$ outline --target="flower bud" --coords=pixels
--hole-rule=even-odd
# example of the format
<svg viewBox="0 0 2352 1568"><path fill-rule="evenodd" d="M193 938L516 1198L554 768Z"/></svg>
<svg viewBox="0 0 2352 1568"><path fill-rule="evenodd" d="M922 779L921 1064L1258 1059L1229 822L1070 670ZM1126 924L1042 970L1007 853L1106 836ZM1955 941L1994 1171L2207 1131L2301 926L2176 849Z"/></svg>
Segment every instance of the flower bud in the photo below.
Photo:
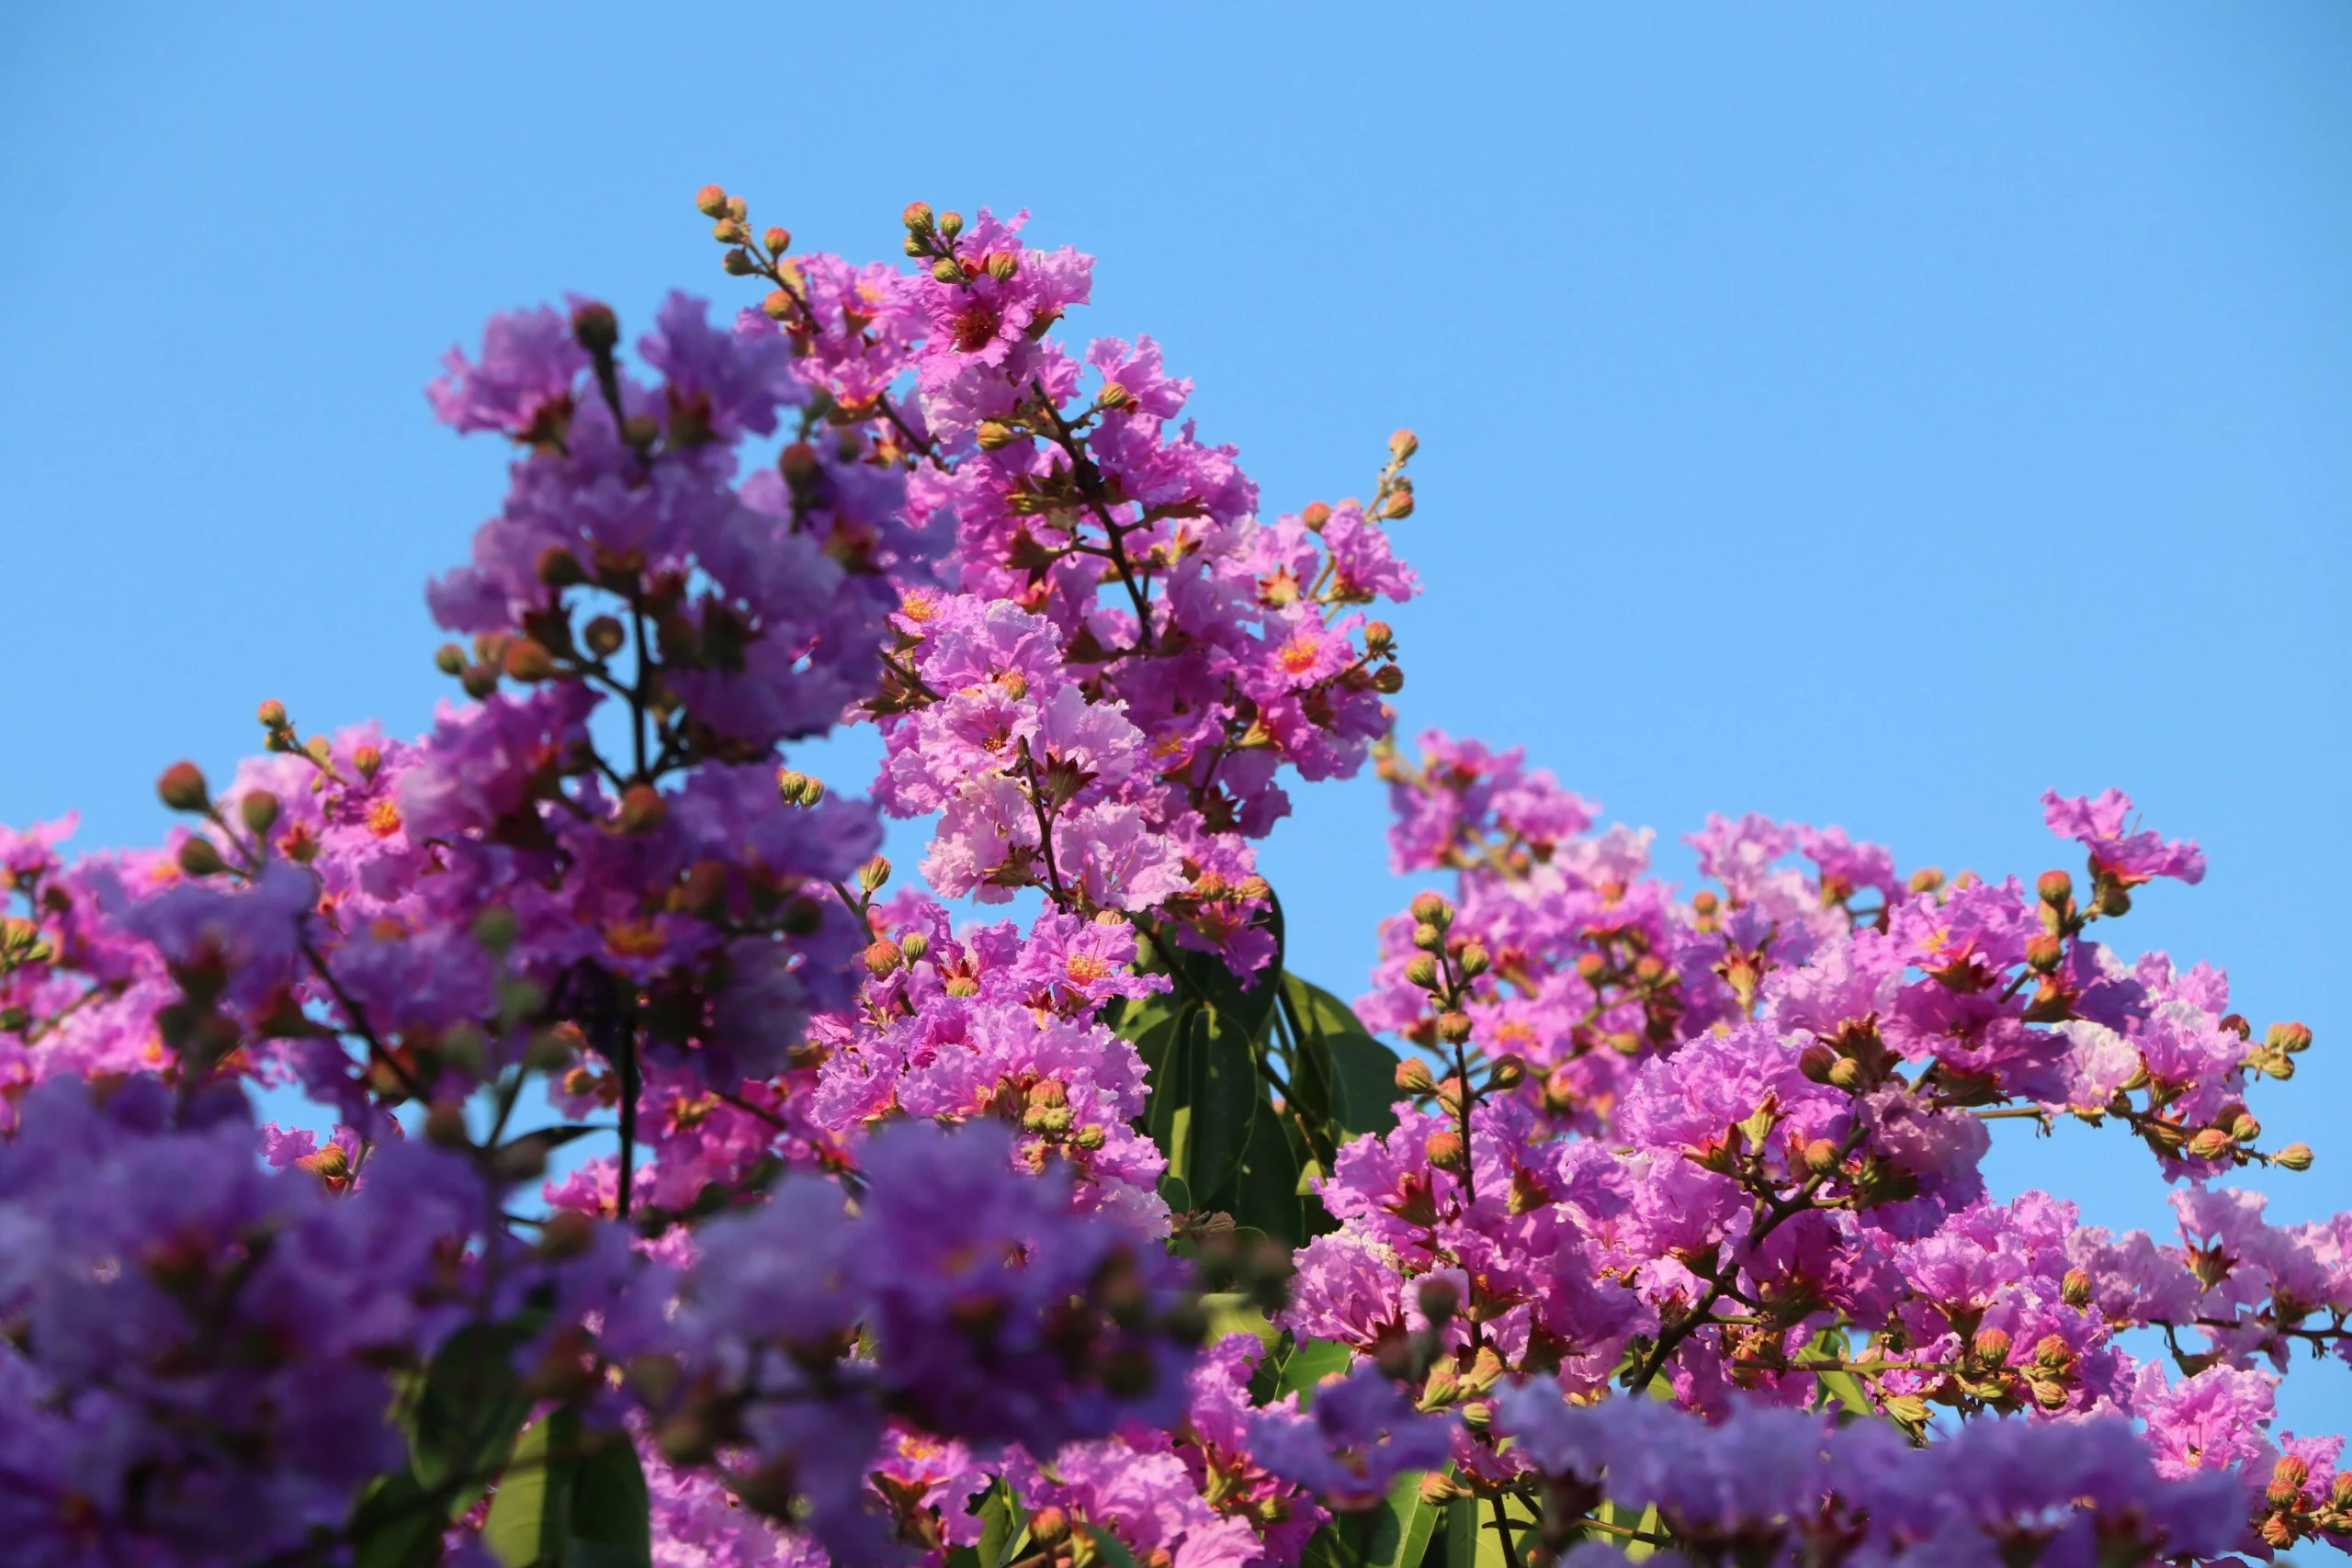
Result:
<svg viewBox="0 0 2352 1568"><path fill-rule="evenodd" d="M2281 1148L2272 1156L2275 1163L2291 1171L2300 1172L2308 1170L2315 1161L2313 1152L2306 1143L2295 1142Z"/></svg>
<svg viewBox="0 0 2352 1568"><path fill-rule="evenodd" d="M584 1257L594 1245L596 1222L577 1210L560 1209L550 1214L542 1226L537 1246L538 1256L554 1262Z"/></svg>
<svg viewBox="0 0 2352 1568"><path fill-rule="evenodd" d="M1441 1014L1437 1021L1437 1032L1441 1040L1449 1044L1460 1044L1469 1041L1473 1029L1472 1021L1467 1015L1457 1010L1449 1010Z"/></svg>
<svg viewBox="0 0 2352 1568"><path fill-rule="evenodd" d="M266 729L277 729L284 728L288 722L287 710L282 703L274 698L261 703L256 711L257 719Z"/></svg>
<svg viewBox="0 0 2352 1568"><path fill-rule="evenodd" d="M1971 1353L1978 1361L1993 1365L2006 1365L2011 1349L2012 1342L2009 1333L1996 1327L1990 1327L1978 1330L1971 1343Z"/></svg>
<svg viewBox="0 0 2352 1568"><path fill-rule="evenodd" d="M2309 1476L2309 1462L2290 1452L2281 1456L2275 1463L2266 1491L2267 1500L2275 1506L2290 1507L2298 1503Z"/></svg>
<svg viewBox="0 0 2352 1568"><path fill-rule="evenodd" d="M990 451L999 450L1010 445L1017 439L1017 434L1011 425L1000 421L982 421L976 429L976 438L981 449Z"/></svg>
<svg viewBox="0 0 2352 1568"><path fill-rule="evenodd" d="M2073 1349L2061 1336L2054 1333L2043 1336L2036 1344L2034 1355L2035 1365L2052 1371L2062 1371L2073 1367L2075 1358Z"/></svg>
<svg viewBox="0 0 2352 1568"><path fill-rule="evenodd" d="M780 254L789 249L792 237L788 230L779 226L769 226L762 235L763 245L772 254Z"/></svg>
<svg viewBox="0 0 2352 1568"><path fill-rule="evenodd" d="M1437 985L1438 972L1435 959L1427 953L1418 954L1407 963L1403 972L1404 977L1408 984L1424 990L1433 990Z"/></svg>
<svg viewBox="0 0 2352 1568"><path fill-rule="evenodd" d="M2193 1158L2216 1159L2227 1155L2233 1146L2233 1139L2227 1131L2216 1128L2208 1128L2199 1132L2188 1140L2185 1149Z"/></svg>
<svg viewBox="0 0 2352 1568"><path fill-rule="evenodd" d="M1422 1314L1432 1325L1442 1325L1453 1317L1460 1304L1459 1294L1455 1287L1448 1280L1433 1278L1423 1280L1419 1287L1417 1297Z"/></svg>
<svg viewBox="0 0 2352 1568"><path fill-rule="evenodd" d="M535 564L536 576L544 586L559 589L576 585L587 581L587 573L576 555L563 545L551 545L540 553Z"/></svg>
<svg viewBox="0 0 2352 1568"><path fill-rule="evenodd" d="M458 675L466 668L466 660L462 649L455 643L445 643L436 649L435 657L435 667L445 675Z"/></svg>
<svg viewBox="0 0 2352 1568"><path fill-rule="evenodd" d="M1454 958L1460 973L1466 978L1475 978L1487 973L1491 967L1491 958L1484 946L1474 942L1464 945Z"/></svg>
<svg viewBox="0 0 2352 1568"><path fill-rule="evenodd" d="M952 210L938 216L937 228L943 236L952 242L964 229L964 220L960 214Z"/></svg>
<svg viewBox="0 0 2352 1568"><path fill-rule="evenodd" d="M1367 654L1376 657L1386 654L1394 646L1394 628L1385 621L1375 620L1367 623L1362 629Z"/></svg>
<svg viewBox="0 0 2352 1568"><path fill-rule="evenodd" d="M2120 917L2128 913L2132 907L2132 899L2128 891L2119 885L2109 882L2099 892L2098 907L2101 914L2110 918Z"/></svg>
<svg viewBox="0 0 2352 1568"><path fill-rule="evenodd" d="M2038 932L2029 939L2026 949L2027 964L2036 973L2046 975L2054 972L2064 961L2064 948L2060 939L2050 932Z"/></svg>
<svg viewBox="0 0 2352 1568"><path fill-rule="evenodd" d="M187 813L202 813L209 807L210 800L208 784L202 773L193 762L183 761L170 766L159 777L156 787L158 795L164 805L172 810Z"/></svg>
<svg viewBox="0 0 2352 1568"><path fill-rule="evenodd" d="M1526 1067L1522 1059L1515 1055L1504 1055L1494 1059L1489 1068L1487 1088L1494 1090L1507 1090L1516 1087L1526 1078Z"/></svg>
<svg viewBox="0 0 2352 1568"><path fill-rule="evenodd" d="M706 217L716 219L723 217L729 212L729 197L723 186L714 183L704 186L695 193L695 203L698 210Z"/></svg>
<svg viewBox="0 0 2352 1568"><path fill-rule="evenodd" d="M887 857L876 855L862 864L857 871L857 882L862 890L870 894L885 885L891 874L892 867Z"/></svg>
<svg viewBox="0 0 2352 1568"><path fill-rule="evenodd" d="M1327 503L1318 501L1308 504L1300 514L1301 523L1311 532L1319 532L1331 517L1333 509Z"/></svg>
<svg viewBox="0 0 2352 1568"><path fill-rule="evenodd" d="M1049 1505L1032 1513L1029 1518L1029 1532L1033 1543L1042 1549L1050 1549L1058 1545L1069 1538L1070 1528L1067 1513L1058 1506Z"/></svg>
<svg viewBox="0 0 2352 1568"><path fill-rule="evenodd" d="M886 977L896 970L904 961L903 950L897 944L887 940L878 939L864 949L862 961L869 975L878 979Z"/></svg>
<svg viewBox="0 0 2352 1568"><path fill-rule="evenodd" d="M2093 1281L2087 1271L2079 1267L2071 1267L2062 1278L2061 1291L2062 1300L2068 1305L2080 1309L2089 1307L2093 1298Z"/></svg>
<svg viewBox="0 0 2352 1568"><path fill-rule="evenodd" d="M1831 1071L1838 1059L1838 1054L1826 1044L1816 1041L1801 1053L1798 1064L1801 1074L1811 1082L1826 1085L1829 1083Z"/></svg>
<svg viewBox="0 0 2352 1568"><path fill-rule="evenodd" d="M1433 891L1426 891L1413 897L1408 908L1417 922L1442 927L1449 925L1453 919L1453 910L1447 900L1441 895Z"/></svg>
<svg viewBox="0 0 2352 1568"><path fill-rule="evenodd" d="M583 641L592 657L602 659L609 658L625 645L626 632L618 619L610 615L599 615L589 622L582 631Z"/></svg>
<svg viewBox="0 0 2352 1568"><path fill-rule="evenodd" d="M553 678L558 671L548 649L533 638L519 637L507 644L502 662L505 672L510 678L526 682L537 682Z"/></svg>
<svg viewBox="0 0 2352 1568"><path fill-rule="evenodd" d="M1430 1165L1441 1169L1460 1169L1466 1162L1466 1149L1461 1134L1453 1130L1440 1130L1430 1134L1425 1142L1424 1152Z"/></svg>
<svg viewBox="0 0 2352 1568"><path fill-rule="evenodd" d="M625 834L639 834L653 831L661 826L666 816L666 802L659 791L650 784L636 784L628 786L624 792L615 820L616 829Z"/></svg>
<svg viewBox="0 0 2352 1568"><path fill-rule="evenodd" d="M239 802L240 816L248 830L257 835L266 835L275 824L280 813L280 803L276 795L267 791L256 789L247 792Z"/></svg>
<svg viewBox="0 0 2352 1568"><path fill-rule="evenodd" d="M482 910L475 919L472 925L472 936L486 951L502 955L511 949L519 935L519 921L513 909L503 905L493 905Z"/></svg>
<svg viewBox="0 0 2352 1568"><path fill-rule="evenodd" d="M1406 1095L1419 1097L1427 1096L1434 1092L1435 1084L1428 1064L1418 1058L1407 1058L1399 1061L1395 1070L1394 1078L1396 1089Z"/></svg>
<svg viewBox="0 0 2352 1568"><path fill-rule="evenodd" d="M910 931L899 940L899 947L907 962L910 964L920 960L928 953L928 936L921 931Z"/></svg>
<svg viewBox="0 0 2352 1568"><path fill-rule="evenodd" d="M566 1025L539 1031L532 1035L526 1047L523 1064L526 1070L551 1074L569 1068L575 1060L581 1037L576 1025Z"/></svg>
<svg viewBox="0 0 2352 1568"><path fill-rule="evenodd" d="M1864 1074L1860 1063L1851 1057L1840 1056L1831 1065L1828 1074L1828 1082L1832 1087L1850 1091L1859 1088L1863 1081Z"/></svg>
<svg viewBox="0 0 2352 1568"><path fill-rule="evenodd" d="M933 264L931 272L935 280L944 284L960 283L964 276L961 267L953 258L942 257Z"/></svg>
<svg viewBox="0 0 2352 1568"><path fill-rule="evenodd" d="M2073 897L2074 886L2071 875L2064 869L2052 869L2041 874L2037 883L2037 890L2041 900L2053 906L2063 906Z"/></svg>
<svg viewBox="0 0 2352 1568"><path fill-rule="evenodd" d="M1000 281L1009 280L1017 274L1019 264L1018 253L1012 251L1000 251L989 254L984 268L991 277Z"/></svg>
<svg viewBox="0 0 2352 1568"><path fill-rule="evenodd" d="M1433 953L1443 946L1443 934L1440 928L1433 924L1424 922L1416 926L1411 938L1413 946L1424 952Z"/></svg>
<svg viewBox="0 0 2352 1568"><path fill-rule="evenodd" d="M1373 674L1372 682L1374 691L1385 695L1393 695L1399 692L1405 682L1404 672L1395 664L1384 666Z"/></svg>
<svg viewBox="0 0 2352 1568"><path fill-rule="evenodd" d="M424 1130L427 1140L437 1146L451 1149L463 1149L470 1146L465 1112L461 1105L447 1101L434 1104L425 1118Z"/></svg>
<svg viewBox="0 0 2352 1568"><path fill-rule="evenodd" d="M1932 893L1942 887L1946 878L1939 868L1929 866L1916 870L1907 880L1908 890L1914 894Z"/></svg>
<svg viewBox="0 0 2352 1568"><path fill-rule="evenodd" d="M778 288L771 290L763 297L761 307L763 313L773 320L779 321L786 321L796 313L797 308L793 296L788 290Z"/></svg>
<svg viewBox="0 0 2352 1568"><path fill-rule="evenodd" d="M177 852L177 863L181 870L190 876L204 877L217 874L226 870L226 863L218 848L210 840L197 835L183 841Z"/></svg>
<svg viewBox="0 0 2352 1568"><path fill-rule="evenodd" d="M2260 1123L2250 1112L2241 1111L2230 1120L2228 1130L2233 1141L2240 1143L2250 1143L2260 1136Z"/></svg>
<svg viewBox="0 0 2352 1568"><path fill-rule="evenodd" d="M2266 1032L2266 1042L2271 1048L2292 1054L2300 1053L2309 1048L2312 1042L2312 1032L2309 1027L2299 1021L2272 1024Z"/></svg>
<svg viewBox="0 0 2352 1568"><path fill-rule="evenodd" d="M1393 458L1399 463L1409 459L1418 450L1418 439L1414 432L1408 429L1398 429L1390 437L1388 445Z"/></svg>
<svg viewBox="0 0 2352 1568"><path fill-rule="evenodd" d="M575 341L591 355L601 357L612 353L618 341L617 318L608 306L592 301L580 306L572 312L571 326Z"/></svg>
<svg viewBox="0 0 2352 1568"><path fill-rule="evenodd" d="M1826 1176L1839 1170L1842 1161L1837 1143L1826 1138L1815 1138L1805 1144L1803 1156L1806 1168L1814 1174Z"/></svg>
<svg viewBox="0 0 2352 1568"><path fill-rule="evenodd" d="M746 250L736 248L728 251L722 258L722 267L729 275L736 276L750 276L758 270L758 265ZM740 226L724 225L720 227L737 227L740 233Z"/></svg>

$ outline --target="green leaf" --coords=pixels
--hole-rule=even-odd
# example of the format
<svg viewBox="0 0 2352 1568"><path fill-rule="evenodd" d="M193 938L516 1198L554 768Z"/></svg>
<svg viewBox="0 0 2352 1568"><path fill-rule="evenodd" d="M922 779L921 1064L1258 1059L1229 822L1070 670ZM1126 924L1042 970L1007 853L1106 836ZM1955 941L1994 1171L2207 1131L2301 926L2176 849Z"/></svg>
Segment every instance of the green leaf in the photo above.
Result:
<svg viewBox="0 0 2352 1568"><path fill-rule="evenodd" d="M482 1533L485 1543L507 1568L648 1568L650 1559L647 1489L633 1445L622 1434L586 1434L575 1411L561 1407L525 1428L492 1503Z"/></svg>
<svg viewBox="0 0 2352 1568"><path fill-rule="evenodd" d="M550 1450L563 1447L553 1439L560 1428L576 1433L577 1416L561 1408L524 1428L495 1493L484 1524L483 1541L507 1568L527 1568L551 1559L543 1555L543 1547L553 1546L559 1551L564 1530L548 1529L550 1518L560 1520L568 1510L568 1476L560 1461L550 1461Z"/></svg>
<svg viewBox="0 0 2352 1568"><path fill-rule="evenodd" d="M1295 1343L1279 1366L1273 1397L1288 1393L1297 1393L1301 1408L1311 1406L1316 1392L1327 1376L1345 1373L1353 1359L1351 1348L1336 1341L1309 1339Z"/></svg>
<svg viewBox="0 0 2352 1568"><path fill-rule="evenodd" d="M354 1568L435 1568L442 1560L442 1539L448 1523L448 1510L429 1497L411 1472L403 1471L379 1478L363 1490L350 1524Z"/></svg>
<svg viewBox="0 0 2352 1568"><path fill-rule="evenodd" d="M1399 1059L1396 1054L1367 1034L1341 1032L1326 1035L1325 1043L1332 1055L1339 1090L1333 1116L1348 1134L1385 1134L1398 1125L1394 1105L1398 1096L1395 1077Z"/></svg>
<svg viewBox="0 0 2352 1568"><path fill-rule="evenodd" d="M537 1322L525 1318L501 1323L469 1325L458 1330L433 1359L409 1408L407 1422L414 1478L425 1491L438 1491L458 1483L448 1512L460 1514L479 1497L509 1452L532 1404L513 1364L514 1351L537 1329Z"/></svg>
<svg viewBox="0 0 2352 1568"><path fill-rule="evenodd" d="M1415 1472L1401 1475L1391 1488L1380 1508L1373 1512L1373 1527L1364 1559L1367 1568L1419 1568L1438 1526L1442 1510L1423 1499L1419 1489L1425 1472Z"/></svg>
<svg viewBox="0 0 2352 1568"><path fill-rule="evenodd" d="M1106 1527L1088 1526L1088 1533L1101 1558L1111 1568L1140 1568L1129 1547Z"/></svg>
<svg viewBox="0 0 2352 1568"><path fill-rule="evenodd" d="M1369 1035L1370 1032L1335 995L1295 975L1285 974L1283 980L1292 1006L1306 1028L1325 1033L1353 1033Z"/></svg>
<svg viewBox="0 0 2352 1568"><path fill-rule="evenodd" d="M1335 1124L1335 1143L1363 1133L1384 1134L1396 1126L1395 1074L1398 1058L1395 1053L1374 1038L1348 1007L1330 993L1292 974L1283 976L1284 1001L1301 1033L1302 1055L1311 1062L1316 1075L1328 1078L1329 1087L1320 1091L1329 1101L1329 1120Z"/></svg>
<svg viewBox="0 0 2352 1568"><path fill-rule="evenodd" d="M636 1449L625 1433L612 1432L578 1461L574 1472L570 1525L576 1562L581 1567L650 1563L650 1507L647 1485Z"/></svg>
<svg viewBox="0 0 2352 1568"><path fill-rule="evenodd" d="M1028 1515L1009 1484L999 1476L984 1495L977 1511L982 1521L982 1534L977 1548L978 1568L1004 1568L1019 1556L1028 1539Z"/></svg>
<svg viewBox="0 0 2352 1568"><path fill-rule="evenodd" d="M1493 1503L1470 1496L1454 1498L1446 1507L1447 1568L1510 1568L1510 1557L1506 1551L1501 1533L1494 1528ZM1533 1526L1534 1517L1523 1503L1510 1496L1503 1499L1505 1517L1514 1525ZM1526 1532L1513 1529L1513 1540L1519 1541ZM1522 1548L1518 1556L1522 1562L1528 1554Z"/></svg>
<svg viewBox="0 0 2352 1568"><path fill-rule="evenodd" d="M1148 1130L1168 1158L1170 1170L1185 1183L1196 1206L1229 1209L1234 1200L1232 1186L1261 1103L1256 1058L1249 1040L1209 1010L1193 1009L1181 1014L1164 1056L1152 1071L1146 1116Z"/></svg>
<svg viewBox="0 0 2352 1568"><path fill-rule="evenodd" d="M1243 1332L1259 1339L1272 1356L1279 1348L1282 1338L1260 1309L1250 1304L1247 1296L1235 1292L1204 1295L1200 1299L1206 1316L1207 1327L1204 1344L1213 1345L1235 1334Z"/></svg>
<svg viewBox="0 0 2352 1568"><path fill-rule="evenodd" d="M1231 1211L1238 1224L1257 1228L1295 1249L1308 1238L1305 1206L1300 1197L1300 1164L1282 1115L1270 1102L1260 1102L1255 1111L1235 1180Z"/></svg>

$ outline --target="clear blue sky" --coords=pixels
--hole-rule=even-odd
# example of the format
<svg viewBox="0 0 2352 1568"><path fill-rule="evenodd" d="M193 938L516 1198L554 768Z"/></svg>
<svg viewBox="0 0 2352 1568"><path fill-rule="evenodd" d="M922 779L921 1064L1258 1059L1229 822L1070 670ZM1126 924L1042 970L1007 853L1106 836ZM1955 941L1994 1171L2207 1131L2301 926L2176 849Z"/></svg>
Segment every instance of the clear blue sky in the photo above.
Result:
<svg viewBox="0 0 2352 1568"><path fill-rule="evenodd" d="M1420 432L1419 513L1398 530L1430 593L1403 613L1405 719L1523 742L1568 784L1672 841L1714 807L1839 823L1917 863L2030 874L2063 858L2039 828L2038 792L2125 786L2159 827L2205 842L2211 876L2145 897L2120 934L2227 965L2255 1021L2301 1015L2320 1033L2304 1075L2256 1102L2269 1128L2321 1150L2309 1177L2268 1183L2290 1218L2352 1207L2352 1029L2333 886L2346 874L2347 513L2352 513L2352 8L2332 1L2189 6L2120 5L1348 6L9 6L0 22L0 563L11 652L0 682L0 821L84 808L88 843L154 835L153 774L181 754L221 769L254 740L254 702L278 695L308 727L374 716L413 732L442 691L419 592L497 500L502 453L435 428L418 389L488 311L583 289L640 321L673 283L732 299L689 194L719 179L812 246L890 255L903 203L1033 209L1035 235L1100 257L1087 331L1159 335L1212 437L1238 442L1272 510L1366 490L1391 427ZM1267 856L1299 934L1296 966L1351 992L1390 908L1376 785L1307 790ZM2010 1188L2034 1152L2098 1222L2165 1224L2151 1164L2110 1133L1996 1156ZM2352 1377L2317 1371L2290 1416L2352 1427Z"/></svg>

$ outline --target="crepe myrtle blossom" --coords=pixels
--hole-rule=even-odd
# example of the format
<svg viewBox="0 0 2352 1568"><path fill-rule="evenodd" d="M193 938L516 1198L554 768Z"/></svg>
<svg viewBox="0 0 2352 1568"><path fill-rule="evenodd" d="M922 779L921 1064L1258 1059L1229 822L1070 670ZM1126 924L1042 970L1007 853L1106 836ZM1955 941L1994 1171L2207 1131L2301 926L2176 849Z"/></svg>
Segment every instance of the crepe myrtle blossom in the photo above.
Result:
<svg viewBox="0 0 2352 1568"><path fill-rule="evenodd" d="M259 705L257 754L214 776L181 761L156 783L175 825L150 847L82 850L72 816L0 834L0 1529L27 1562L149 1568L569 1562L987 1568L1535 1568L1631 1560L2097 1565L2241 1562L2352 1535L2340 1438L2279 1429L2280 1384L2314 1358L2352 1359L2352 1217L2280 1221L2233 1173L2314 1164L2264 1103L2314 1041L2301 1022L2256 1022L2219 966L2129 945L2118 921L2206 869L2116 791L2041 800L2064 864L1946 876L1841 826L1726 811L1692 825L1693 884L1658 874L1653 829L1617 823L1519 749L1396 726L1404 641L1381 615L1421 589L1404 557L1418 440L1400 430L1353 496L1268 502L1156 339L1074 338L1096 264L1013 216L908 206L891 261L814 254L716 186L695 196L740 299L668 295L640 322L584 297L496 316L427 391L443 423L505 447L505 483L463 558L424 588L449 698L413 738ZM1388 790L1394 868L1426 882L1375 928L1377 961L1354 1006L1303 976L1259 847L1323 782L1370 769ZM1987 1152L2066 1117L2144 1150L2177 1216L2164 1235L2089 1226L2062 1193L1988 1188ZM800 742L870 726L872 779L811 777ZM886 818L922 824L911 868L881 856Z"/></svg>

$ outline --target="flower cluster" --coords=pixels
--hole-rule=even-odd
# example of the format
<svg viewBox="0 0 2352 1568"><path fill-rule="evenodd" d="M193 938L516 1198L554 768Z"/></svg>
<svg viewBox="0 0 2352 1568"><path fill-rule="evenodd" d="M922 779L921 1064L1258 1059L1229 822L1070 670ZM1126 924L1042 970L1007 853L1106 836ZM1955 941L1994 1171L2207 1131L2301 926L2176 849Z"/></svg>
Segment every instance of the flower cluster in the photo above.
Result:
<svg viewBox="0 0 2352 1568"><path fill-rule="evenodd" d="M1025 219L905 209L903 267L803 253L717 186L697 195L728 272L764 296L729 320L673 295L627 355L616 313L594 300L500 316L428 393L441 420L510 444L507 493L463 564L428 588L455 698L422 737L307 732L275 701L225 792L184 761L157 782L178 824L158 847L70 857L71 819L0 835L0 1524L40 1562L196 1568L338 1562L981 1568L1525 1568L1660 1551L1713 1562L2204 1563L2352 1537L2340 1441L2273 1429L2295 1350L2352 1359L2352 1217L2284 1227L2220 1178L2314 1157L2265 1139L2251 1090L2293 1074L2312 1032L2247 1021L2218 970L2109 945L2137 897L2204 875L2201 852L2142 827L2122 794L2044 797L2045 822L2086 863L2026 881L1913 870L1836 828L1714 816L1690 840L1703 885L1686 893L1651 872L1651 843L1510 752L1431 732L1410 756L1394 739L1397 639L1370 608L1418 592L1385 532L1416 507L1404 431L1362 499L1264 518L1234 448L1202 440L1153 341L1064 343L1093 262L1025 243ZM1256 857L1298 786L1371 763L1391 788L1396 870L1444 877L1384 926L1371 991L1354 1009L1289 970L1283 912ZM1981 1171L1996 1127L2069 1117L2139 1140L2177 1190L2177 1240L2109 1235L2044 1192L1997 1199ZM797 772L784 748L843 724L874 726L882 760L866 797ZM921 887L890 892L882 818L931 818ZM254 1125L252 1089L308 1096L315 1126ZM959 925L965 898L1020 916Z"/></svg>

